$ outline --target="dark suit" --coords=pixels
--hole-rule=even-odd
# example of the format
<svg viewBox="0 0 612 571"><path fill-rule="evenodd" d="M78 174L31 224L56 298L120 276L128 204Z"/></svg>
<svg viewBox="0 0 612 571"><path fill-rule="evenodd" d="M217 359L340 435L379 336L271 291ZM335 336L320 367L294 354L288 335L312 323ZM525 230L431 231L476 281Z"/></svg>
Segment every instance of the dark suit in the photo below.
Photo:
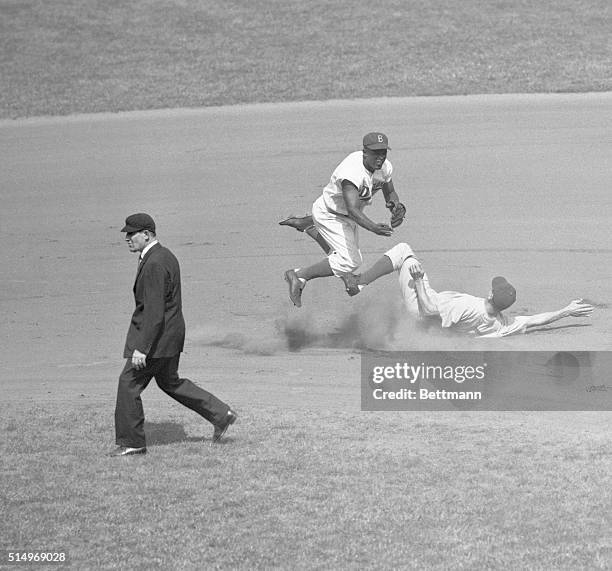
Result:
<svg viewBox="0 0 612 571"><path fill-rule="evenodd" d="M180 354L183 349L185 336L185 324L182 312L180 269L176 257L166 248L156 243L148 251L140 263L133 289L135 302L135 308L128 331L123 355L127 360L119 379L115 415L116 445L138 448L145 447L144 414L140 395L153 377L165 393L202 416L215 425L219 425L226 417L230 407L210 393L202 389L187 379L179 378L178 369ZM145 368L138 370L132 366L131 358L135 349L147 355Z"/></svg>

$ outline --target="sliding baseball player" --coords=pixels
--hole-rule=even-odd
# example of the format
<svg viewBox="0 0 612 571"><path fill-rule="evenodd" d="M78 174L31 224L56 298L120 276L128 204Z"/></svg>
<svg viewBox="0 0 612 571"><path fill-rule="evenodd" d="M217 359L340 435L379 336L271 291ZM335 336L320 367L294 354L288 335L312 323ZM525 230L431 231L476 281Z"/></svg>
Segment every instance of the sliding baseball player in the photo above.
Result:
<svg viewBox="0 0 612 571"><path fill-rule="evenodd" d="M404 303L409 315L418 321L425 323L434 320L444 329L458 333L482 337L502 337L526 332L531 328L546 325L567 317L589 317L593 311L593 306L580 299L573 300L566 306L559 310L531 315L511 317L505 316L502 312L516 301L516 290L506 279L500 276L493 278L489 295L485 298L453 291L437 292L432 288L420 262L408 244L400 243L389 250L369 268L359 275L352 276L349 284L354 295L367 285L383 276L397 271Z"/></svg>

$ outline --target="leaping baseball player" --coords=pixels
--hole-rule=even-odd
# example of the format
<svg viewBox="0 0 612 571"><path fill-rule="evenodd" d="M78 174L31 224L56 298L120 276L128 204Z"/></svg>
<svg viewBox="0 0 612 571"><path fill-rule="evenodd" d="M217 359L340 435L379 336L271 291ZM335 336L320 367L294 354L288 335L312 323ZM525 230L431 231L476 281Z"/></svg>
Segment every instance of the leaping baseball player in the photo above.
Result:
<svg viewBox="0 0 612 571"><path fill-rule="evenodd" d="M526 332L530 329L549 324L567 317L590 317L594 307L580 299L573 300L566 306L558 310L537 314L512 317L505 316L502 311L510 307L516 300L516 290L505 278L498 276L493 278L489 295L485 298L453 291L435 291L429 284L429 280L421 264L408 244L400 243L389 250L369 268L359 275L353 275L348 278L347 291L350 295L355 295L367 285L381 277L397 271L404 303L409 315L422 324L435 323L448 331L480 337L502 337Z"/></svg>
<svg viewBox="0 0 612 571"><path fill-rule="evenodd" d="M317 278L336 276L341 278L349 295L354 295L360 291L355 289L353 272L361 266L363 260L359 247L358 226L381 236L391 237L394 229L403 222L407 208L400 202L392 181L392 166L386 155L390 149L387 136L377 131L363 136L363 149L349 154L335 169L321 196L313 203L311 216L291 217L279 223L305 232L318 242L328 257L311 266L287 270L284 276L289 285L289 297L296 307L301 307L301 296L307 281ZM371 203L374 195L382 189L387 208L391 211L390 224L375 222L363 213L364 208Z"/></svg>

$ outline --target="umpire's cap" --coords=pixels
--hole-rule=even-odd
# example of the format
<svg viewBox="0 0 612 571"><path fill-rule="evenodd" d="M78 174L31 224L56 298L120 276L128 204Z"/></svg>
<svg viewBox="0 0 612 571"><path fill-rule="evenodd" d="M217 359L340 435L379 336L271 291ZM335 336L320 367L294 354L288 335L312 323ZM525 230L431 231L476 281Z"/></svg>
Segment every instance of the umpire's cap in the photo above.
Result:
<svg viewBox="0 0 612 571"><path fill-rule="evenodd" d="M122 232L132 233L144 230L148 230L155 233L156 229L155 223L152 217L145 213L136 213L127 217L125 221L125 225L121 231Z"/></svg>
<svg viewBox="0 0 612 571"><path fill-rule="evenodd" d="M492 283L492 297L491 302L494 307L500 311L501 311L511 306L516 300L516 290L504 277L498 276L493 278Z"/></svg>
<svg viewBox="0 0 612 571"><path fill-rule="evenodd" d="M373 132L366 134L363 138L363 148L370 150L390 150L387 137L385 134L378 132Z"/></svg>

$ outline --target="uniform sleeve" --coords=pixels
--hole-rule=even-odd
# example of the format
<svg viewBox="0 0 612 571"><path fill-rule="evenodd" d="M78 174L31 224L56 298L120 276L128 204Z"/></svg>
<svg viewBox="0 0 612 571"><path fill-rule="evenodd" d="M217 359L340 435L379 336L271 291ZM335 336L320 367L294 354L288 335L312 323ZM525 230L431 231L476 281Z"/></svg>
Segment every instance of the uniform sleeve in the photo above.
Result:
<svg viewBox="0 0 612 571"><path fill-rule="evenodd" d="M384 182L388 182L392 180L393 167L391 162L387 159L384 164L382 169Z"/></svg>
<svg viewBox="0 0 612 571"><path fill-rule="evenodd" d="M523 316L518 316L509 319L509 323L500 330L500 336L503 337L516 334L523 334L526 330L527 317Z"/></svg>
<svg viewBox="0 0 612 571"><path fill-rule="evenodd" d="M349 160L348 156L337 168L334 174L337 180L340 181L340 188L341 186L341 181L348 180L359 189L361 186L363 179L363 174L362 169L356 167L355 161Z"/></svg>
<svg viewBox="0 0 612 571"><path fill-rule="evenodd" d="M491 338L496 337L504 337L512 335L521 334L526 331L526 323L528 318L524 316L519 316L508 319L506 324L502 325L498 330L494 332L489 334L483 335L480 337L487 337Z"/></svg>

